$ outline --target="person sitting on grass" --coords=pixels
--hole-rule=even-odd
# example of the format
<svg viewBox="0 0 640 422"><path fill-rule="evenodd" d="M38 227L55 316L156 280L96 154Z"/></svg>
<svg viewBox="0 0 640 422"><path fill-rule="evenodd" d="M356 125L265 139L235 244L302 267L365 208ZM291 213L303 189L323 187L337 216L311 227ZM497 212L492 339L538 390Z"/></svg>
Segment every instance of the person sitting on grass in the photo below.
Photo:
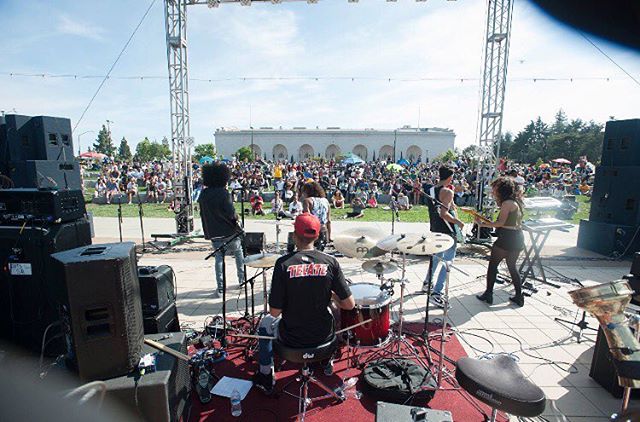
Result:
<svg viewBox="0 0 640 422"><path fill-rule="evenodd" d="M409 202L409 198L402 192L400 192L397 199L398 207L399 210L410 210L412 207L410 203Z"/></svg>
<svg viewBox="0 0 640 422"><path fill-rule="evenodd" d="M112 177L107 181L106 186L106 196L107 204L110 204L113 197L113 196L121 194L120 193L120 189L119 189L117 180L113 177Z"/></svg>
<svg viewBox="0 0 640 422"><path fill-rule="evenodd" d="M134 195L137 195L138 188L137 185L137 181L135 177L131 177L133 178L130 178L127 184L126 188L128 199L128 205L132 204L132 200Z"/></svg>
<svg viewBox="0 0 640 422"><path fill-rule="evenodd" d="M154 175L154 176L150 177L147 182L147 196L146 198L147 202L151 202L157 200L157 187L158 177Z"/></svg>
<svg viewBox="0 0 640 422"><path fill-rule="evenodd" d="M157 202L160 203L164 203L166 199L167 195L167 184L165 180L160 178L157 184Z"/></svg>
<svg viewBox="0 0 640 422"><path fill-rule="evenodd" d="M263 199L260 195L257 190L254 190L252 195L250 199L251 209L252 214L255 215L260 215L264 216L266 214L265 213L263 209L264 200Z"/></svg>
<svg viewBox="0 0 640 422"><path fill-rule="evenodd" d="M376 208L378 207L378 203L376 197L373 195L371 195L366 204L367 208Z"/></svg>
<svg viewBox="0 0 640 422"><path fill-rule="evenodd" d="M101 176L97 181L95 185L95 189L94 196L96 198L105 197L106 195L107 188L106 187L106 182L103 176Z"/></svg>
<svg viewBox="0 0 640 422"><path fill-rule="evenodd" d="M285 215L289 218L295 219L298 215L302 213L303 207L303 206L299 199L297 194L294 194L292 200L289 205L289 211Z"/></svg>
<svg viewBox="0 0 640 422"><path fill-rule="evenodd" d="M276 218L281 218L285 216L284 213L284 205L280 195L280 191L276 191L275 194L274 198L271 202L272 212Z"/></svg>
<svg viewBox="0 0 640 422"><path fill-rule="evenodd" d="M366 207L364 203L360 198L356 196L352 201L351 205L353 210L353 211L346 214L344 218L360 218L364 217L364 210Z"/></svg>
<svg viewBox="0 0 640 422"><path fill-rule="evenodd" d="M332 203L335 209L343 209L344 207L344 201L345 203L344 197L339 189L337 189L334 193L332 199Z"/></svg>

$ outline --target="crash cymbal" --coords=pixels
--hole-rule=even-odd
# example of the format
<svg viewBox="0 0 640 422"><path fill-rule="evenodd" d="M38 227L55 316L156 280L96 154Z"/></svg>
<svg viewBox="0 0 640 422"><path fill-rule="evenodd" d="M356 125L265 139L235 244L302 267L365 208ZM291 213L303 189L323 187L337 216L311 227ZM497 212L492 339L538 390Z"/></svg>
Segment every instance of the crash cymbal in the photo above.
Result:
<svg viewBox="0 0 640 422"><path fill-rule="evenodd" d="M454 245L454 241L452 237L442 233L426 233L424 234L408 234L402 239L398 241L397 248L401 253L417 255L431 255L448 250Z"/></svg>
<svg viewBox="0 0 640 422"><path fill-rule="evenodd" d="M398 266L393 262L389 261L375 260L365 261L362 265L362 270L378 275L387 274L392 273L398 270Z"/></svg>
<svg viewBox="0 0 640 422"><path fill-rule="evenodd" d="M375 248L376 244L384 237L384 233L377 229L364 227L350 229L334 236L334 248L346 256L354 258L373 258L384 255L386 252Z"/></svg>
<svg viewBox="0 0 640 422"><path fill-rule="evenodd" d="M244 264L249 267L256 268L269 268L274 266L277 259L282 256L278 254L268 253L261 253L247 256L244 260Z"/></svg>
<svg viewBox="0 0 640 422"><path fill-rule="evenodd" d="M389 252L395 251L397 249L398 241L406 237L408 235L403 233L401 234L396 234L390 235L385 237L377 243L376 248Z"/></svg>

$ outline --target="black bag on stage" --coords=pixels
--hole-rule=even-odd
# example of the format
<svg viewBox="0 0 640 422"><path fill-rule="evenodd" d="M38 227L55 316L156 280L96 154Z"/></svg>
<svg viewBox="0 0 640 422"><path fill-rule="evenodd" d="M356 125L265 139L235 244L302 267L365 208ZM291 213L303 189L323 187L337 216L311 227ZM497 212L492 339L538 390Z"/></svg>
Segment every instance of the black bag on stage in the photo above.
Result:
<svg viewBox="0 0 640 422"><path fill-rule="evenodd" d="M366 366L362 373L364 392L378 401L407 404L417 400L421 403L429 402L433 397L435 393L436 382L430 371L410 360L398 359L382 359L373 362Z"/></svg>

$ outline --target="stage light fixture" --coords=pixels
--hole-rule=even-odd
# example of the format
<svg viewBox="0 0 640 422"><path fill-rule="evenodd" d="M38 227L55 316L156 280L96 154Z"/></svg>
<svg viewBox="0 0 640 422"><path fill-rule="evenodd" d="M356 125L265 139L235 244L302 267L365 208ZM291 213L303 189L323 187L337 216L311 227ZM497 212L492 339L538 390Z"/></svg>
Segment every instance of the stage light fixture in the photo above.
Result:
<svg viewBox="0 0 640 422"><path fill-rule="evenodd" d="M243 6L251 6L251 0L240 0L240 4Z"/></svg>
<svg viewBox="0 0 640 422"><path fill-rule="evenodd" d="M220 1L218 0L207 0L207 6L210 8L218 8L220 4Z"/></svg>
<svg viewBox="0 0 640 422"><path fill-rule="evenodd" d="M282 3L282 0L271 0L271 3L274 4L278 4Z"/></svg>
<svg viewBox="0 0 640 422"><path fill-rule="evenodd" d="M358 3L359 0L348 0L348 3Z"/></svg>
<svg viewBox="0 0 640 422"><path fill-rule="evenodd" d="M310 4L317 4L318 2L318 0L307 0L307 3Z"/></svg>

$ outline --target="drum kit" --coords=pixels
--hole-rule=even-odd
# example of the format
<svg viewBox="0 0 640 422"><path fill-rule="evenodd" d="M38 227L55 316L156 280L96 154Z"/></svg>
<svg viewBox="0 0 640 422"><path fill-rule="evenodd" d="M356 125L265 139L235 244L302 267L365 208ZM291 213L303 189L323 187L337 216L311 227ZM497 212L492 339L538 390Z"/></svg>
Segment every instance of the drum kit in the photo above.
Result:
<svg viewBox="0 0 640 422"><path fill-rule="evenodd" d="M404 302L408 282L406 278L407 256L416 256L420 258L431 257L452 247L455 241L449 236L437 233L416 234L412 233L388 235L374 228L359 227L347 230L335 236L333 244L337 252L347 257L363 260L361 267L364 272L372 274L378 279L378 283L371 282L351 283L350 288L356 304L353 310L340 310L338 333L343 333L343 338L352 354L354 365L362 366L376 358L384 357L399 358L411 358L430 371L434 361L429 351L426 363L414 345L409 342L403 329ZM274 267L277 260L281 255L277 253L261 253L245 257L245 265L262 271L263 313L267 314L268 292L267 270ZM444 347L446 340L447 307L444 307L442 330L439 334L440 348L438 352L441 357L432 372L437 373L437 388L440 388L443 375ZM399 285L398 320L394 330L391 315L392 299L395 285ZM447 277L445 285L445 298L448 292L449 264L445 262ZM402 276L396 279L385 277L400 270ZM423 338L428 347L426 326ZM259 338L251 335L237 335L241 337ZM366 360L361 362L361 357L369 355ZM399 255L400 259L395 259L393 255ZM255 331L257 324L251 324Z"/></svg>

